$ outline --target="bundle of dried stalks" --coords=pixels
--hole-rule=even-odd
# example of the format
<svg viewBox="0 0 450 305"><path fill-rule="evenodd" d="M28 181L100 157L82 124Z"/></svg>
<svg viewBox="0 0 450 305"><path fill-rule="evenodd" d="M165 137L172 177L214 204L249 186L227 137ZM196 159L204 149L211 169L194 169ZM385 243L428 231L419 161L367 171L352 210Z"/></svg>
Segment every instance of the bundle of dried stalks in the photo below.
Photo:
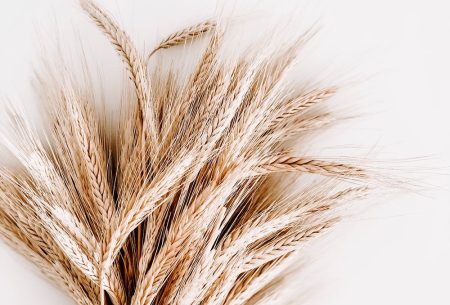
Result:
<svg viewBox="0 0 450 305"><path fill-rule="evenodd" d="M128 108L116 130L107 131L102 123L104 118L94 111L93 94L86 88L80 88L67 72L40 78L44 101L51 123L51 130L43 140L19 113L11 111L10 117L17 133L13 141L6 137L2 140L19 162L18 168L1 170L0 232L10 244L38 266L44 273L67 291L78 304L142 305L147 304L229 304L282 304L282 298L273 299L274 287L282 286L283 271L289 266L289 258L305 244L330 228L339 220L337 206L367 194L367 186L343 187L346 180L366 182L366 172L357 166L291 154L286 146L291 140L316 131L331 122L330 114L308 111L336 94L336 86L304 90L295 95L284 85L284 77L305 37L278 54L246 56L234 63L224 63L218 54L223 38L222 28L214 21L204 22L171 35L154 48L149 55L140 53L129 37L112 18L90 0L81 0L82 7L110 41L123 61L133 85L135 96L124 101ZM175 72L152 74L148 59L156 52L182 44L203 34L209 38L209 43L190 77L184 83ZM319 184L304 180L301 189L289 187L295 179L292 172L303 175L312 174L324 177Z"/></svg>

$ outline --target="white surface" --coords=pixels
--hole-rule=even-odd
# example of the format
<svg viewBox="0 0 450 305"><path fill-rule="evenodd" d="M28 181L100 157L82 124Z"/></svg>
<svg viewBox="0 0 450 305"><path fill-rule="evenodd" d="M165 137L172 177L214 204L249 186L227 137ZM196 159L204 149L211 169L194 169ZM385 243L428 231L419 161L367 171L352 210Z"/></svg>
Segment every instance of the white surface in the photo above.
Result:
<svg viewBox="0 0 450 305"><path fill-rule="evenodd" d="M447 190L450 186L449 88L450 84L450 3L445 0L388 0L292 1L269 0L255 1L234 0L232 5L238 23L247 18L263 20L262 25L266 25L265 16L270 15L284 21L290 18L294 25L302 22L299 18L309 17L311 12L321 17L323 31L314 44L314 52L308 53L304 77L308 79L309 73L333 79L332 75L341 76L337 67L344 67L343 79L368 79L356 86L353 98L344 109L356 112L371 113L366 118L353 124L353 128L342 133L337 133L329 143L360 146L368 148L376 144L376 151L385 151L384 157L391 160L426 156L431 158L425 163L433 168L426 169L421 164L422 183L436 186L421 194L405 194L385 199L357 216L333 235L333 242L321 251L314 274L316 280L304 284L315 288L308 296L308 304L346 305L357 304L430 304L439 305L450 304L449 284L450 264L450 196ZM88 54L95 52L108 55L98 57L98 67L106 80L106 87L111 87L124 76L115 55L72 0L15 0L0 2L0 36L2 40L0 51L0 96L27 100L31 96L29 83L32 65L36 60L42 46L51 35L47 31L58 24L63 41L76 28L80 36L86 37ZM210 15L226 6L212 1L192 1L102 0L102 4L117 18L139 43L140 47L149 46L171 31ZM2 244L0 248L0 284L1 304L10 305L33 304L71 304L70 300L43 279L22 259Z"/></svg>

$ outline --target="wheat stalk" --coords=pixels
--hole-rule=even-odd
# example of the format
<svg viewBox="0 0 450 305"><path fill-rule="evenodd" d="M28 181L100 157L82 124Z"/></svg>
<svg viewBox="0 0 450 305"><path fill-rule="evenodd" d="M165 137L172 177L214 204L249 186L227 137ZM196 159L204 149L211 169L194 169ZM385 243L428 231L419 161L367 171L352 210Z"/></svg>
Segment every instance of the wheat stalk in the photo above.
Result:
<svg viewBox="0 0 450 305"><path fill-rule="evenodd" d="M123 97L123 109L118 126L101 124L106 119L95 109L96 99L90 81L80 82L63 63L47 64L38 76L39 92L48 123L43 137L21 111L11 106L7 112L13 135L1 134L1 142L17 161L18 166L0 169L0 234L8 244L33 262L46 276L60 285L78 304L149 305L164 304L193 305L230 305L253 304L270 300L275 304L285 304L276 297L283 293L280 279L302 253L302 248L330 229L343 217L340 207L369 193L370 174L363 166L292 153L294 144L308 145L303 135L311 135L333 122L333 115L315 106L333 97L338 89L335 85L305 88L299 94L286 80L287 71L294 65L297 52L314 34L314 30L308 31L281 50L268 51L255 48L253 53L240 56L236 61L227 60L219 51L225 40L226 27L218 21L205 21L172 34L158 44L146 55L140 52L127 33L103 10L91 0L80 0L81 6L111 43L121 59L129 76L134 94ZM154 54L197 38L210 31L210 40L189 77L181 79L176 68L168 72L147 60ZM293 177L306 173L320 177L320 184L301 180L301 191L296 191Z"/></svg>

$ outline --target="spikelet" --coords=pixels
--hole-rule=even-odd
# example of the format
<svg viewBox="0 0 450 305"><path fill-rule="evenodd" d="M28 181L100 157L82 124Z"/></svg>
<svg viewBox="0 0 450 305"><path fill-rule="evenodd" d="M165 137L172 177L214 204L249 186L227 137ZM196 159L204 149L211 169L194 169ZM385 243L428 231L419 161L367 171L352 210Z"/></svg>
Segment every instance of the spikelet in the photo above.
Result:
<svg viewBox="0 0 450 305"><path fill-rule="evenodd" d="M135 95L127 98L123 105L135 105L125 111L116 130L104 130L103 117L95 111L95 99L91 89L79 85L65 68L61 73L51 72L39 77L43 104L51 123L44 140L18 111L11 108L8 115L15 130L15 137L2 136L2 142L18 161L18 167L0 169L0 233L9 244L35 264L47 276L56 282L80 305L139 305L160 304L243 305L272 300L272 304L284 304L281 298L268 298L275 286L281 294L280 279L306 244L332 228L341 218L337 207L368 195L370 174L358 165L291 153L289 147L295 137L312 134L335 120L332 113L320 111L316 106L333 97L339 89L332 84L326 87L306 89L294 96L284 82L284 75L294 62L297 51L312 36L310 31L280 53L244 56L233 63L222 59L219 52L225 32L220 23L210 20L171 34L147 54L139 52L129 35L104 11L91 0L80 0L81 6L115 48L130 78ZM206 36L209 41L191 75L184 82L178 78L176 69L164 74L148 60L154 53ZM302 183L300 191L290 187L288 181ZM295 178L312 175L316 180Z"/></svg>

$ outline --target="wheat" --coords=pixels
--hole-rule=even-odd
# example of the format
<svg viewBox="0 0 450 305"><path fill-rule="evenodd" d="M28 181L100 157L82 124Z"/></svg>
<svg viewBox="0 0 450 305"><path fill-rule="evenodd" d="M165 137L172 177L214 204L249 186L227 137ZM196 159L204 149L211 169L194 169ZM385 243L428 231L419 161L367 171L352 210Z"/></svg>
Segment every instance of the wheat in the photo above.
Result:
<svg viewBox="0 0 450 305"><path fill-rule="evenodd" d="M0 234L9 245L28 258L49 278L55 281L79 304L147 305L151 304L206 305L230 305L255 304L269 300L282 305L275 296L283 292L280 280L309 243L330 229L344 216L339 208L369 194L370 173L359 165L293 153L293 144L309 145L302 135L311 135L334 121L331 111L324 112L318 105L334 96L339 88L333 85L303 89L299 94L286 80L287 73L295 63L296 53L314 35L314 30L308 31L281 50L255 50L231 62L219 52L225 40L226 26L218 21L206 21L169 35L146 55L140 52L129 36L110 16L91 0L81 0L81 6L109 40L120 57L131 80L130 86L134 93L123 97L123 109L118 126L103 124L105 117L95 108L96 96L89 81L80 82L63 63L47 63L38 76L38 88L48 124L42 137L20 109L7 108L9 122L13 127L13 135L2 134L1 141L19 165L0 169ZM175 67L169 71L148 60L156 52L183 44L210 31L211 37L197 64L185 80ZM320 183L293 178L305 174L313 174L320 179Z"/></svg>
<svg viewBox="0 0 450 305"><path fill-rule="evenodd" d="M282 110L275 119L271 122L270 127L274 127L279 123L287 120L292 117L300 115L306 110L320 102L330 98L336 93L337 89L335 88L328 88L322 89L314 90L310 92L303 94L287 103L287 107Z"/></svg>
<svg viewBox="0 0 450 305"><path fill-rule="evenodd" d="M217 23L213 21L205 21L173 33L165 39L160 42L157 47L152 50L148 56L147 61L153 54L159 50L163 49L167 49L178 45L183 44L197 37L198 36L214 29Z"/></svg>
<svg viewBox="0 0 450 305"><path fill-rule="evenodd" d="M263 162L254 171L260 174L264 174L274 172L280 172L287 171L285 172L295 171L316 174L346 177L364 177L368 174L363 169L347 164L337 162L333 162L303 157L298 157L287 155L280 155L268 159Z"/></svg>

